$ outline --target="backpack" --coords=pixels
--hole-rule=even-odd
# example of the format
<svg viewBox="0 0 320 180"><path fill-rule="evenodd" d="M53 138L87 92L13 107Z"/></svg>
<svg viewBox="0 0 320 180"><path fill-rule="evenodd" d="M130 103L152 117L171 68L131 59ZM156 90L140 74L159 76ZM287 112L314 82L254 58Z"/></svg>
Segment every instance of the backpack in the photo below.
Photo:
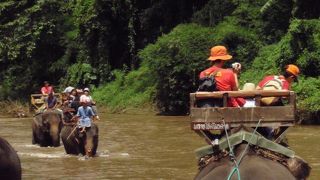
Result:
<svg viewBox="0 0 320 180"><path fill-rule="evenodd" d="M262 90L282 90L283 82L284 81L280 79L279 76L274 76L274 79L271 80L267 82L263 85ZM265 105L273 105L278 102L280 101L280 97L266 97L261 99L261 103Z"/></svg>
<svg viewBox="0 0 320 180"><path fill-rule="evenodd" d="M217 70L215 71L208 76L204 77L199 79L199 86L197 91L200 92L209 92L218 91L217 86L216 79L215 81L215 76L218 72L220 70Z"/></svg>

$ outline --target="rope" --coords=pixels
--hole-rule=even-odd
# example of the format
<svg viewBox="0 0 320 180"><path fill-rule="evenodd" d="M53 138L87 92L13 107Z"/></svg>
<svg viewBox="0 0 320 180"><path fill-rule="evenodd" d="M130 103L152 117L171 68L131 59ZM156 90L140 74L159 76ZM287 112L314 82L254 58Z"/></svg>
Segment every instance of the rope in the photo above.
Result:
<svg viewBox="0 0 320 180"><path fill-rule="evenodd" d="M225 121L223 119L225 133L226 135L226 137L228 144L230 152L229 155L235 166L229 174L227 180L230 180L234 173L237 172L238 180L241 180L239 168L236 158L233 152L233 146L232 148L229 140L229 138L228 133L226 127Z"/></svg>
<svg viewBox="0 0 320 180"><path fill-rule="evenodd" d="M253 135L251 135L250 142L248 142L247 146L246 146L244 151L242 153L239 160L239 164L240 164L244 156L245 152L246 152L248 147L249 147L250 143L253 139L254 136L253 136L256 132L256 131L259 126L262 119L259 119L259 120L256 127L253 132Z"/></svg>
<svg viewBox="0 0 320 180"><path fill-rule="evenodd" d="M226 129L225 122L223 119L225 134L226 132L226 137L230 151L230 155L231 159L234 163L235 165L229 174L227 180L230 180L234 173L236 172L237 174L238 180L241 180L240 172L239 170L239 166L246 152L248 147L249 147L250 143L253 139L254 136L253 136L256 132L256 131L259 126L262 119L259 119L259 120L254 130L250 140L246 146L240 157L239 161L237 161L232 149L234 148L232 147L231 146L227 130Z"/></svg>

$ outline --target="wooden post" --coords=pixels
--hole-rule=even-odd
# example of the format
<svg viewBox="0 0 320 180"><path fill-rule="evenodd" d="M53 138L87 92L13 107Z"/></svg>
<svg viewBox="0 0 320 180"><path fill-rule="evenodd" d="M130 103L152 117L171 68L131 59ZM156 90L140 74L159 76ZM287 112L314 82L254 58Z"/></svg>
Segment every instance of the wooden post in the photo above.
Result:
<svg viewBox="0 0 320 180"><path fill-rule="evenodd" d="M255 98L255 105L257 106L261 106L261 95L256 95Z"/></svg>
<svg viewBox="0 0 320 180"><path fill-rule="evenodd" d="M196 102L195 94L190 94L190 108L194 107L195 103L196 103L195 100Z"/></svg>
<svg viewBox="0 0 320 180"><path fill-rule="evenodd" d="M228 97L228 93L224 93L223 96L223 107L227 107Z"/></svg>

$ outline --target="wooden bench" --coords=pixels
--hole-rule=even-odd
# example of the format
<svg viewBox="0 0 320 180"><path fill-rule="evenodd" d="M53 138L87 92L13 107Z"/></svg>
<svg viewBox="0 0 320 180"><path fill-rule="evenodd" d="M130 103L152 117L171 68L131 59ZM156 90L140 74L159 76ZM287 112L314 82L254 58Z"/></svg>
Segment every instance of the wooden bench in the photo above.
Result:
<svg viewBox="0 0 320 180"><path fill-rule="evenodd" d="M41 109L39 108L43 107L45 102L44 101L45 96L41 94L31 94L31 107L32 105L31 109L36 110L34 111ZM62 104L62 94L58 93L56 93L53 95L57 98L58 104Z"/></svg>
<svg viewBox="0 0 320 180"><path fill-rule="evenodd" d="M287 127L295 125L296 94L292 91L276 90L255 90L253 91L228 91L206 92L198 92L190 94L190 106L191 128L193 130L214 130L228 128L232 128L241 126L252 127L256 127L260 119L260 127ZM238 97L254 99L256 107L227 107L227 102L230 97L236 98ZM261 106L261 97L282 97L287 99L288 103L283 106ZM197 107L197 101L205 99L211 101L222 99L222 107Z"/></svg>

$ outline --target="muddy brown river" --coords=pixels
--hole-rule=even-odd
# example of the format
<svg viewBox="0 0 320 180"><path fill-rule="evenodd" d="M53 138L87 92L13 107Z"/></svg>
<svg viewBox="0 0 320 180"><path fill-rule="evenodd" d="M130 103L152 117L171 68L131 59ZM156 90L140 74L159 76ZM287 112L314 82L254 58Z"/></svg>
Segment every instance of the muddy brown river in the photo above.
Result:
<svg viewBox="0 0 320 180"><path fill-rule="evenodd" d="M147 115L113 114L101 114L99 125L100 130L99 135L98 157L86 159L80 156L66 155L64 150L63 145L57 148L42 148L31 144L31 118L20 119L14 118L0 118L0 136L8 140L11 145L17 150L22 164L22 179L133 179L193 179L197 171L197 162L194 154L194 150L202 145L206 145L203 140L190 130L189 119L187 116L181 117ZM288 133L289 143L292 149L300 156L307 160L312 167L311 175L309 179L315 180L320 179L320 126L297 126L290 129Z"/></svg>

